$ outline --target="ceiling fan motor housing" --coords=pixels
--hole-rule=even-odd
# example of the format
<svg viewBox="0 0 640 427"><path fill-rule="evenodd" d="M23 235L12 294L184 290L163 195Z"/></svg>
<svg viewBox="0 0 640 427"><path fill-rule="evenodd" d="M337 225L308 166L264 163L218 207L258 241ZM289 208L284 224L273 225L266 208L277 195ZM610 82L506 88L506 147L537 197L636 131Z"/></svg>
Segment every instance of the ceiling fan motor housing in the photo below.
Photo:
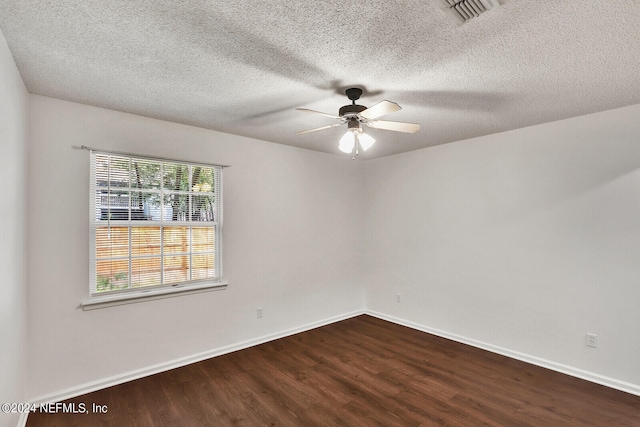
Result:
<svg viewBox="0 0 640 427"><path fill-rule="evenodd" d="M348 105L344 106L339 109L339 116L343 117L345 116L349 117L350 116L354 116L367 109L367 107L361 105L353 104L352 105Z"/></svg>

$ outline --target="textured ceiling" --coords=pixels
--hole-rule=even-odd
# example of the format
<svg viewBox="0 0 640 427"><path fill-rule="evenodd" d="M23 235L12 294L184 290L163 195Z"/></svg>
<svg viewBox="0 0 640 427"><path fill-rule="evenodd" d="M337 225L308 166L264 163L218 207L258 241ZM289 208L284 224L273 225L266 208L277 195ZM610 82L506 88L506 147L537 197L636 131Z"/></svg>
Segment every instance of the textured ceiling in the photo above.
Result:
<svg viewBox="0 0 640 427"><path fill-rule="evenodd" d="M294 111L297 106L336 114L339 107L349 103L343 89L354 85L366 90L359 103L368 106L388 98L404 108L383 119L421 123L421 131L412 135L365 128L378 142L360 158L377 157L624 106L640 102L640 1L510 0L461 26L440 8L440 0L263 1L161 0L0 0L0 26L29 92L314 150L338 153L337 142L346 129L336 128L304 135L295 132L334 123L330 118Z"/></svg>

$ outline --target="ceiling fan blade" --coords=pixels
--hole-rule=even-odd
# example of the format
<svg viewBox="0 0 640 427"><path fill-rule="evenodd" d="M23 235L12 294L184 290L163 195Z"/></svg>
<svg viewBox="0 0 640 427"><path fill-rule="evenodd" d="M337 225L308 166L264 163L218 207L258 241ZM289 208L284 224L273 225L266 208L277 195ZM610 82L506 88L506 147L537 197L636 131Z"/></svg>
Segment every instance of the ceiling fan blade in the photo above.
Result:
<svg viewBox="0 0 640 427"><path fill-rule="evenodd" d="M420 127L420 124L399 122L387 121L372 121L367 123L368 126L374 128L401 132L408 133L414 133L418 131Z"/></svg>
<svg viewBox="0 0 640 427"><path fill-rule="evenodd" d="M359 115L364 118L371 120L393 112L401 110L401 107L397 103L385 100L382 101L363 111Z"/></svg>
<svg viewBox="0 0 640 427"><path fill-rule="evenodd" d="M298 135L309 133L322 130L331 128L344 125L342 124L344 123L336 123L334 124L325 126L313 129L302 131L295 133Z"/></svg>
<svg viewBox="0 0 640 427"><path fill-rule="evenodd" d="M317 114L332 118L339 119L342 117L314 110L303 108L296 108L296 110L304 112L314 113Z"/></svg>

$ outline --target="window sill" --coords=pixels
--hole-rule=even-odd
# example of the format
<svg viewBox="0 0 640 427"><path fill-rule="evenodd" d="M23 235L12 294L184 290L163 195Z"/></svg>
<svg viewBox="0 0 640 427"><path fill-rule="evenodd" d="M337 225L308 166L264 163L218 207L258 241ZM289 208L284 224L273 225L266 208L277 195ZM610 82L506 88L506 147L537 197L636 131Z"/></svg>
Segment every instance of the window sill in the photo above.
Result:
<svg viewBox="0 0 640 427"><path fill-rule="evenodd" d="M222 290L227 288L229 282L219 282L192 286L176 287L144 291L133 294L119 294L100 297L100 296L91 298L80 303L80 305L84 311L110 307L115 306L142 302L147 301L188 295L198 293Z"/></svg>

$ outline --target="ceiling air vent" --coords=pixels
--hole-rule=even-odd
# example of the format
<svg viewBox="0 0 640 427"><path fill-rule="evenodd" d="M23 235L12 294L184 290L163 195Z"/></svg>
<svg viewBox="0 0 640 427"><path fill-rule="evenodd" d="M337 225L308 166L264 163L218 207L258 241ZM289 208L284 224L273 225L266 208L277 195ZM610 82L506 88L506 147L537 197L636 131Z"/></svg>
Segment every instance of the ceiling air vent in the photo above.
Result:
<svg viewBox="0 0 640 427"><path fill-rule="evenodd" d="M443 4L443 9L456 18L460 23L464 23L496 6L500 5L500 0L437 0Z"/></svg>

